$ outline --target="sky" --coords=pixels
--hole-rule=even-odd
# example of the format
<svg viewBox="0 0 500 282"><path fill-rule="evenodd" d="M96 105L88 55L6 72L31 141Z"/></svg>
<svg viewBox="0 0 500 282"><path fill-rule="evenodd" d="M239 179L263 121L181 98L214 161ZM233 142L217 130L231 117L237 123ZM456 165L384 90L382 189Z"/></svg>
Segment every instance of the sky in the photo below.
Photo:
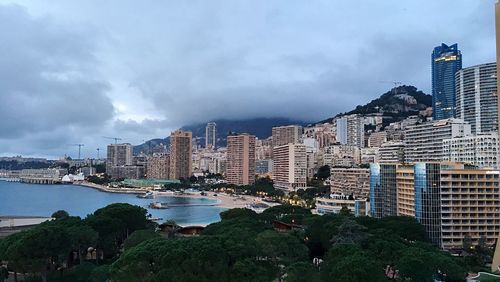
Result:
<svg viewBox="0 0 500 282"><path fill-rule="evenodd" d="M260 117L285 117L310 121L320 120L368 102L393 87L390 81L399 81L430 93L430 54L436 45L457 43L463 55L463 67L495 61L494 0L443 0L325 1L267 0L241 1L236 0L210 1L47 0L19 1L0 0L0 156L22 155L58 158L66 154L77 158L78 147L71 144L83 143L82 157L95 157L98 149L113 141L102 136L120 137L125 141L136 145L152 138L165 138L172 131L184 125L219 119L240 119Z"/></svg>

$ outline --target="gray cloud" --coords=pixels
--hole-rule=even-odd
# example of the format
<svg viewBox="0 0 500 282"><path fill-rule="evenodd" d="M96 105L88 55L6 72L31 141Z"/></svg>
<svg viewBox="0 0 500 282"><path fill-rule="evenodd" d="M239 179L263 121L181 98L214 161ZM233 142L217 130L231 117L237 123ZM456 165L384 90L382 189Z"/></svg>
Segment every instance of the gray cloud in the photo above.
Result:
<svg viewBox="0 0 500 282"><path fill-rule="evenodd" d="M167 136L171 130L186 124L220 118L239 118L280 116L310 120L323 119L372 100L393 86L379 81L400 81L430 92L430 54L433 47L442 43L458 43L463 53L465 66L494 61L495 56L493 0L479 1L455 0L441 1L318 1L241 1L151 2L146 4L133 1L27 1L22 6L0 6L0 35L6 44L0 44L0 153L12 153L60 155L69 151L68 143L86 142L86 154L93 154L96 147L108 142L100 136L118 136L129 142L136 143L144 139Z"/></svg>

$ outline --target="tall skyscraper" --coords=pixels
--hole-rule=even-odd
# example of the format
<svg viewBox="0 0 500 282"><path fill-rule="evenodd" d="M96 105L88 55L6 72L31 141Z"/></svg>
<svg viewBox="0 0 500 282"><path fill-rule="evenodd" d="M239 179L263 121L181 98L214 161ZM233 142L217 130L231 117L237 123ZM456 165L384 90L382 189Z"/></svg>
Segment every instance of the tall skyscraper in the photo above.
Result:
<svg viewBox="0 0 500 282"><path fill-rule="evenodd" d="M208 148L215 149L216 145L216 123L214 122L209 122L206 127L205 134L205 148Z"/></svg>
<svg viewBox="0 0 500 282"><path fill-rule="evenodd" d="M498 113L496 63L489 63L462 69L456 73L456 117L464 120L470 124L472 133L475 134L486 133L496 131L498 126Z"/></svg>
<svg viewBox="0 0 500 282"><path fill-rule="evenodd" d="M289 144L290 143L299 143L303 130L302 126L296 125L288 125L290 126L285 126L273 127L272 130L272 147L275 147Z"/></svg>
<svg viewBox="0 0 500 282"><path fill-rule="evenodd" d="M192 173L192 132L178 130L171 133L170 138L170 172L169 170L170 179L178 179L182 178L186 179L190 177Z"/></svg>
<svg viewBox="0 0 500 282"><path fill-rule="evenodd" d="M255 181L255 136L247 134L239 134L237 135L229 135L227 138L227 156L226 179L230 184L245 185L252 185Z"/></svg>
<svg viewBox="0 0 500 282"><path fill-rule="evenodd" d="M443 43L439 46L435 47L432 53L432 88L433 116L435 120L437 120L455 117L455 102L456 90L455 75L462 67L462 56L457 44L449 46Z"/></svg>

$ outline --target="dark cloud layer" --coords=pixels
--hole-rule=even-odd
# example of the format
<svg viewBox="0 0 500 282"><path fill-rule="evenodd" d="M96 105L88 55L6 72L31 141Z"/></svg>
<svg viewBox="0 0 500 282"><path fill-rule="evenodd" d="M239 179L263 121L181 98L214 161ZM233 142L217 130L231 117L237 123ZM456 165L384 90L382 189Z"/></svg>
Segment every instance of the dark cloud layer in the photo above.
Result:
<svg viewBox="0 0 500 282"><path fill-rule="evenodd" d="M20 0L18 5L9 4L10 0L0 0L0 151L0 155L15 153L56 156L77 151L68 144L85 142L84 154L90 156L107 142L102 136L117 136L134 143L150 138L167 136L171 130L186 124L221 118L286 117L311 120L322 119L367 102L389 89L393 80L413 85L430 93L430 54L433 47L442 43L458 43L463 53L465 67L495 60L493 0L477 1L458 0L440 1L309 1L251 1L142 2L117 0L101 1L38 1Z"/></svg>

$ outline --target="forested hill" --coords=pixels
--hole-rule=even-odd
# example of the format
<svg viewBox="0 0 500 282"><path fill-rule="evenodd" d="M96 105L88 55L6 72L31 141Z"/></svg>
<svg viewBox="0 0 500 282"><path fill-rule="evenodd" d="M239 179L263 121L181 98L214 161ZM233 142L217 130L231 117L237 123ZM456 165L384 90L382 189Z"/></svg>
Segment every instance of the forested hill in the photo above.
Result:
<svg viewBox="0 0 500 282"><path fill-rule="evenodd" d="M339 114L335 117L351 114L362 114L383 113L385 116L392 117L392 121L398 121L406 118L412 115L417 115L421 111L432 106L432 96L425 93L413 86L404 85L392 89L383 94L378 98L375 99L364 105L359 105L354 109L348 112ZM333 117L318 123L330 122L334 119Z"/></svg>
<svg viewBox="0 0 500 282"><path fill-rule="evenodd" d="M408 86L404 85L393 89L383 94L378 98L373 100L367 104L363 105L359 105L353 110L346 114L367 114L381 112L386 113L399 114L414 113L425 109L432 106L432 96L424 93L413 86Z"/></svg>

